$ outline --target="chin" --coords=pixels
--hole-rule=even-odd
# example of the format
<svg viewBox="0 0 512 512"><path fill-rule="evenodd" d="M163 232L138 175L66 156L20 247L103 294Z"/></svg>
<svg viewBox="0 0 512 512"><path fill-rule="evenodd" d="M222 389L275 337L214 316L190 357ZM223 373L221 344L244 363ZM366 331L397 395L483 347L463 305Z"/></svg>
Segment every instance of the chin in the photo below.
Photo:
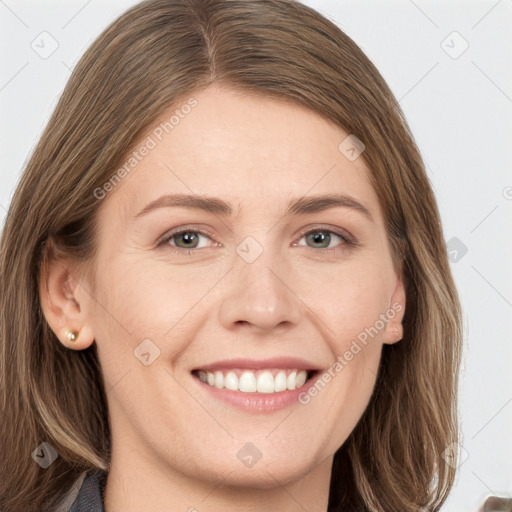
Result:
<svg viewBox="0 0 512 512"><path fill-rule="evenodd" d="M226 450L216 458L217 462L212 461L207 470L207 464L203 459L200 468L192 469L193 477L211 481L218 484L221 479L223 486L238 488L269 489L288 484L300 479L309 473L325 459L325 457L315 458L312 453L308 458L307 454L300 453L300 448L284 453L275 453L270 457L261 456L258 461L247 458L244 464L244 451L240 455L240 459L236 454L240 449L236 451L232 457L226 456ZM272 451L272 445L265 449Z"/></svg>

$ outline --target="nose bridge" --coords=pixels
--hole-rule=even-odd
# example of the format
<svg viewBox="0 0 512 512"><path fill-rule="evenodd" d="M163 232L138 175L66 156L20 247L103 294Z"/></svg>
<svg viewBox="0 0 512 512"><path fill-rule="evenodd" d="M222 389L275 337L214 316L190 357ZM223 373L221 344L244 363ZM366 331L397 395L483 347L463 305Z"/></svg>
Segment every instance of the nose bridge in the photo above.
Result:
<svg viewBox="0 0 512 512"><path fill-rule="evenodd" d="M257 240L256 236L247 236L236 248L236 253L233 259L233 268L224 293L220 310L221 321L226 328L240 322L251 324L256 328L263 329L270 329L282 323L297 323L300 317L300 304L290 289L287 279L289 273L278 247L271 244L272 237L260 235Z"/></svg>

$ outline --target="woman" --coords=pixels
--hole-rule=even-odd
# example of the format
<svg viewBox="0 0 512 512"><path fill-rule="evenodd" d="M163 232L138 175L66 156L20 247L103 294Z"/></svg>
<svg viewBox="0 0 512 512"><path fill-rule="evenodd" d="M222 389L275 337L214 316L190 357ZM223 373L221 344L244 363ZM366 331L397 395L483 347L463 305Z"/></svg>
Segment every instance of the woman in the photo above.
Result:
<svg viewBox="0 0 512 512"><path fill-rule="evenodd" d="M285 0L150 0L127 11L100 36L78 63L13 196L1 243L1 431L4 461L0 476L0 511L17 511L263 510L396 511L439 510L455 479L458 431L456 395L461 346L460 306L449 267L436 203L418 150L398 104L378 71L350 38L310 7Z"/></svg>

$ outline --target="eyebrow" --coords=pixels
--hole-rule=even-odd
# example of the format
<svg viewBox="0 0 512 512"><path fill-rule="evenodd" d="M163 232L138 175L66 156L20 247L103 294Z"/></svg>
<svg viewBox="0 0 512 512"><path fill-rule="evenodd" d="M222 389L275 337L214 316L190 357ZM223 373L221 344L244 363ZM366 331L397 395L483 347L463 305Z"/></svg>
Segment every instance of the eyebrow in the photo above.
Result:
<svg viewBox="0 0 512 512"><path fill-rule="evenodd" d="M227 216L231 216L233 211L229 203L217 197L193 194L168 194L160 197L146 205L134 218L138 218L151 212L157 209L169 207L183 207L205 211L216 215ZM317 213L335 207L340 207L349 208L360 212L366 216L370 221L375 222L368 208L349 195L332 193L312 196L307 196L292 200L288 203L285 216L308 214Z"/></svg>

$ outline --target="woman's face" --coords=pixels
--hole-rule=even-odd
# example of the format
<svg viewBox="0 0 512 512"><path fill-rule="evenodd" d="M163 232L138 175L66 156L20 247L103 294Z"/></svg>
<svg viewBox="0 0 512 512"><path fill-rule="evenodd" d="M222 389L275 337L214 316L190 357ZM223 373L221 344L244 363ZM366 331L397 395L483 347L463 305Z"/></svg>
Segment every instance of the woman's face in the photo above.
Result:
<svg viewBox="0 0 512 512"><path fill-rule="evenodd" d="M333 455L351 433L371 398L383 343L393 343L401 338L400 323L405 306L402 283L394 268L378 199L370 184L369 173L347 133L306 108L282 101L245 95L214 86L194 95L198 105L181 110L178 123L165 125L179 106L169 110L140 142L136 167L104 197L99 218L99 249L94 265L94 282L85 283L81 297L85 322L94 334L105 381L113 439L113 464L137 461L139 469L178 472L186 477L217 482L221 474L234 484L264 488L295 480L319 468L330 471ZM329 194L339 202L317 199ZM303 384L304 371L313 376Z"/></svg>

